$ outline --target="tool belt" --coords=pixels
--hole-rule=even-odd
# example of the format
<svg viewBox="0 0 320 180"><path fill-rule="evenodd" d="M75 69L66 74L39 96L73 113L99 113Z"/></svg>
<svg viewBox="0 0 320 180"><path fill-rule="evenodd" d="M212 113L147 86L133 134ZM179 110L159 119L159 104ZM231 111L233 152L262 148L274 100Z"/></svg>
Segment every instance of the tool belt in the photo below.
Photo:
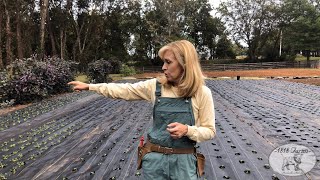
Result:
<svg viewBox="0 0 320 180"><path fill-rule="evenodd" d="M203 154L199 153L197 153L195 148L194 147L190 148L173 148L165 147L151 143L152 142L147 141L144 145L145 146L139 146L138 149L138 170L141 169L142 165L142 160L144 156L145 155L150 152L155 152L162 153L167 155L174 154L195 154L195 155L197 159L197 167L198 175L201 176L205 173L204 172L205 158Z"/></svg>
<svg viewBox="0 0 320 180"><path fill-rule="evenodd" d="M190 148L173 148L165 147L151 143L152 142L147 141L145 145L143 146L147 149L151 151L149 152L156 152L166 154L191 154L195 153L195 149L194 147Z"/></svg>

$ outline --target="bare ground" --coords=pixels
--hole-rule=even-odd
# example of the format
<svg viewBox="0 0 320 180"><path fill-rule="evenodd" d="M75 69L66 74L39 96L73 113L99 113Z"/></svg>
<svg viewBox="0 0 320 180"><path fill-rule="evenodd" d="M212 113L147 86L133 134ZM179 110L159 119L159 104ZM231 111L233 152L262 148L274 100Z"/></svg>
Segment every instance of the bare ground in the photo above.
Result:
<svg viewBox="0 0 320 180"><path fill-rule="evenodd" d="M299 69L294 68L290 69L273 69L253 70L231 71L217 71L205 72L205 75L210 78L229 77L238 77L236 76L245 77L250 77L271 78L276 78L281 77L288 81L301 83L317 85L320 85L320 69ZM143 73L145 74L140 74L134 76L137 78L156 77L161 75L161 73Z"/></svg>

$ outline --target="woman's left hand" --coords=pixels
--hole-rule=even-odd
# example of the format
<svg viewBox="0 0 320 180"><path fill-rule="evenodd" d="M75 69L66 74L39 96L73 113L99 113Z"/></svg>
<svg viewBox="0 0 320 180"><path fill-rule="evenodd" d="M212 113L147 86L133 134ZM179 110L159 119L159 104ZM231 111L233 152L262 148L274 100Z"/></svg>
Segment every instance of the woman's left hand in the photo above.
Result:
<svg viewBox="0 0 320 180"><path fill-rule="evenodd" d="M188 130L188 126L177 122L173 122L175 123L171 123L167 125L167 130L170 134L173 139L178 139L182 137L187 134Z"/></svg>

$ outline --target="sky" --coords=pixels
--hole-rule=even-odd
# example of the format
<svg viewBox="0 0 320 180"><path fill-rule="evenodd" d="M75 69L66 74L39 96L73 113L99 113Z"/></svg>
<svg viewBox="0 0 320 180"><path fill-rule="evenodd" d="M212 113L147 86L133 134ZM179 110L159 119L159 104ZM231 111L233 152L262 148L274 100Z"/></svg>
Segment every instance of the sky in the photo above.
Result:
<svg viewBox="0 0 320 180"><path fill-rule="evenodd" d="M209 2L212 6L213 8L217 8L219 5L221 0L209 0ZM216 11L214 9L211 13L212 16L215 16Z"/></svg>
<svg viewBox="0 0 320 180"><path fill-rule="evenodd" d="M216 6L217 8L220 2L220 0L209 0L209 2L212 6L216 8Z"/></svg>

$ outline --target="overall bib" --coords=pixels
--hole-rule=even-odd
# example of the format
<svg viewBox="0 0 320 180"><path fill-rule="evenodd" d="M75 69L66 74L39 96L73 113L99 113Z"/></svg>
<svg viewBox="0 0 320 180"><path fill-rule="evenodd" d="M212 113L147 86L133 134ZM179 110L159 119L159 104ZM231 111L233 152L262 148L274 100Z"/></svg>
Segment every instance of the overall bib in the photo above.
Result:
<svg viewBox="0 0 320 180"><path fill-rule="evenodd" d="M156 99L153 111L153 125L148 134L148 139L151 143L170 148L193 148L196 143L185 136L179 139L173 139L167 130L167 125L174 122L178 122L182 124L193 125L195 124L194 116L192 109L191 98L173 98L161 97L161 84L157 81L155 96L156 94ZM145 155L142 160L143 177L147 180L177 180L175 179L193 180L197 179L197 167L196 169L197 160L194 154L167 154L155 152L150 152Z"/></svg>

